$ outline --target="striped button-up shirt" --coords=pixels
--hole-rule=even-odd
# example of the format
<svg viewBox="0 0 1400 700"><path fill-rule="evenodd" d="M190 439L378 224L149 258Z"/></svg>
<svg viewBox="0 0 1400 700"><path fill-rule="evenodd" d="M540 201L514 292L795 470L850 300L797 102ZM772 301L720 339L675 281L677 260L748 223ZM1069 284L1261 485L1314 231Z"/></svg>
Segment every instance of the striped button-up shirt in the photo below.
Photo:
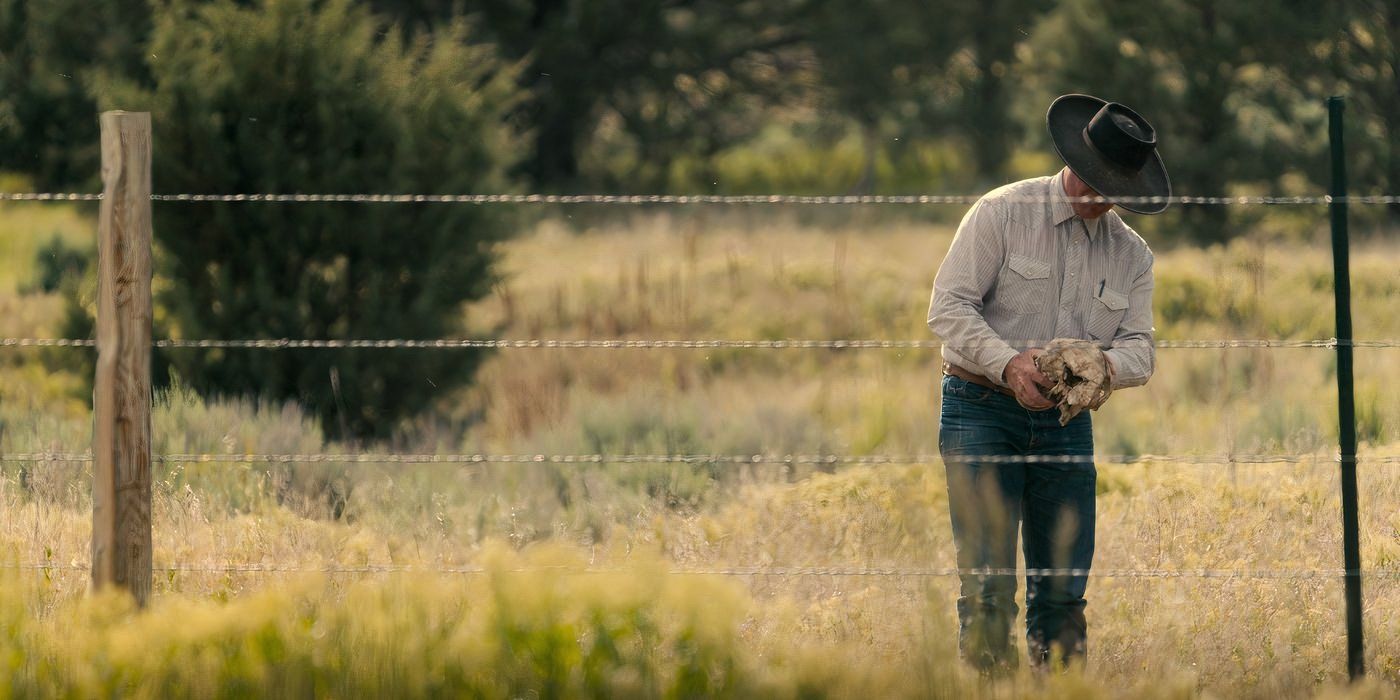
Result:
<svg viewBox="0 0 1400 700"><path fill-rule="evenodd" d="M1144 240L1113 211L1089 222L1075 215L1062 186L1063 171L1056 175L1025 180L999 188L982 197L965 215L935 279L928 317L929 326L943 341L943 359L1004 386L1003 370L1018 352L1063 337L1093 340L1104 349L1115 370L1114 388L1143 385L1154 370L1152 307L1153 255Z"/></svg>

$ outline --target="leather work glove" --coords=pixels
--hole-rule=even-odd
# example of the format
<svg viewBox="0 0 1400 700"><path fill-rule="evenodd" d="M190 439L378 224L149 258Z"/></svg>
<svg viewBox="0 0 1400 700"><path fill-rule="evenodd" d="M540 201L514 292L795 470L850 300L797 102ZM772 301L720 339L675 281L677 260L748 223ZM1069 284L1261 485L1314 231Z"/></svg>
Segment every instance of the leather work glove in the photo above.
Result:
<svg viewBox="0 0 1400 700"><path fill-rule="evenodd" d="M1112 391L1113 369L1104 352L1095 344L1089 341L1074 339L1060 338L1051 341L1035 359L1036 367L1053 383L1046 392L1050 399L1056 401L1061 410L1060 423L1063 427L1085 408L1098 409L1108 398Z"/></svg>

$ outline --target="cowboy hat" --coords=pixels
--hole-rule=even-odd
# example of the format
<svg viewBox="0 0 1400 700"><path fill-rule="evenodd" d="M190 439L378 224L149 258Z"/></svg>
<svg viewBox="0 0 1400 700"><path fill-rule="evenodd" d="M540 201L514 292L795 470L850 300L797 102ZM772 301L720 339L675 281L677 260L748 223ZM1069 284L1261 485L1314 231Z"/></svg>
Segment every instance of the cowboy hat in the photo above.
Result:
<svg viewBox="0 0 1400 700"><path fill-rule="evenodd" d="M1156 214L1166 209L1171 192L1170 180L1156 147L1155 130L1144 118L1124 105L1081 94L1069 94L1057 98L1048 109L1047 123L1056 151L1072 171L1086 184L1105 198L1130 211L1142 214ZM1118 202L1120 198L1134 198L1132 202Z"/></svg>

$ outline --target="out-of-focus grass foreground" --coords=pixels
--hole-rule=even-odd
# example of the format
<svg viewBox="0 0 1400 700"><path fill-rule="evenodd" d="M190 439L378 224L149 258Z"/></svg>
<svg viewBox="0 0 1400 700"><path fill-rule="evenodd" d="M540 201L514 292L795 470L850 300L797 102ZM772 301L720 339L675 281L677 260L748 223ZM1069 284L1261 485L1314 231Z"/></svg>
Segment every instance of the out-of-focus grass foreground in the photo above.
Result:
<svg viewBox="0 0 1400 700"><path fill-rule="evenodd" d="M954 577L899 576L897 572L954 566L941 464L856 466L825 470L786 465L582 464L368 465L155 464L155 598L148 612L135 612L119 597L89 597L90 465L43 462L5 465L0 490L0 546L7 565L0 591L0 691L16 695L442 695L903 695L1312 696L1344 681L1342 586L1337 578L1094 578L1090 585L1091 662L1085 674L985 684L959 667L955 652ZM549 217L503 248L503 282L467 315L511 338L920 338L931 278L952 236L951 226L889 216L887 210L841 211L819 226L788 210L663 209L571 228L567 216ZM509 349L491 355L475 385L449 395L392 450L416 453L934 454L938 379L935 350L667 349ZM1318 457L1300 464L1100 464L1097 569L1337 570L1341 554L1332 352L1322 348L1164 349L1150 385L1117 394L1095 418L1101 454L1298 454ZM1159 254L1155 303L1159 338L1328 337L1332 315L1328 251L1308 242L1253 238L1210 249L1180 248ZM343 453L298 406L200 399L177 384L156 397L155 453ZM1387 349L1357 349L1363 560L1370 569L1400 566L1399 473L1364 457L1396 451L1398 365ZM81 454L90 447L90 405L73 396L72 373L45 370L44 350L8 349L0 365L0 450ZM36 286L28 262L51 235L75 243L91 238L92 214L66 204L0 204L0 337L53 337L62 301ZM1400 683L1400 580L1365 579L1369 682L1349 692L1384 697ZM1397 336L1394 240L1360 244L1354 253L1355 322L1362 338ZM897 575L700 575L668 569L873 568Z"/></svg>

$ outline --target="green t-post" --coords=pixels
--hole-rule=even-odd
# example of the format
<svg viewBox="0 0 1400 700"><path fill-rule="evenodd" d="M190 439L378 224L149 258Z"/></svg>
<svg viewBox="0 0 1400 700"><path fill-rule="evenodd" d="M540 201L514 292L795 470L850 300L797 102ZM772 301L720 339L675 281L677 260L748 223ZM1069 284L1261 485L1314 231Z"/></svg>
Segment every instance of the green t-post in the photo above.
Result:
<svg viewBox="0 0 1400 700"><path fill-rule="evenodd" d="M1356 472L1357 443L1355 425L1352 330L1350 300L1349 255L1347 220L1347 186L1343 140L1344 97L1334 96L1328 99L1330 149L1331 153L1331 198L1330 205L1334 276L1340 459L1341 475L1348 665L1349 676L1354 680L1364 675L1361 574L1359 543L1358 492Z"/></svg>

